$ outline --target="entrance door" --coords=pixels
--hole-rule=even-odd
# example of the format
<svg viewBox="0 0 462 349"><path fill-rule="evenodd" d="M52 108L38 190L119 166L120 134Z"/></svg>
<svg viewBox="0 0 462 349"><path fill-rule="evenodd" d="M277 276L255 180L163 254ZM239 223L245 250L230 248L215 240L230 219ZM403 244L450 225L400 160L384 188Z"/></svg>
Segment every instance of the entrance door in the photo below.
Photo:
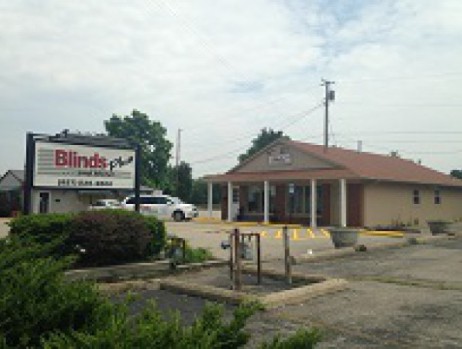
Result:
<svg viewBox="0 0 462 349"><path fill-rule="evenodd" d="M233 195L232 201L231 214L232 220L236 220L237 219L240 212L239 213L240 210L239 187L234 187L232 191L232 195Z"/></svg>
<svg viewBox="0 0 462 349"><path fill-rule="evenodd" d="M49 212L50 198L50 193L48 192L40 192L39 195L39 213L47 213Z"/></svg>

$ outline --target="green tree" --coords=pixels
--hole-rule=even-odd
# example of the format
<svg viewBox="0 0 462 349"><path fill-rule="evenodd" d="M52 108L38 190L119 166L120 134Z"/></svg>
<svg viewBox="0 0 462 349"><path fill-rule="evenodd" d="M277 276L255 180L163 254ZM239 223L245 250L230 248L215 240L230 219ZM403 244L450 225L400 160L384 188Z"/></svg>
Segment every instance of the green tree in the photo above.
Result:
<svg viewBox="0 0 462 349"><path fill-rule="evenodd" d="M450 175L456 178L461 179L462 179L462 170L458 170L454 169L456 170L451 170Z"/></svg>
<svg viewBox="0 0 462 349"><path fill-rule="evenodd" d="M252 145L246 152L239 155L237 160L241 163L247 159L251 156L259 151L269 144L282 137L284 137L283 131L277 131L277 132L270 128L263 128L258 136L252 140Z"/></svg>
<svg viewBox="0 0 462 349"><path fill-rule="evenodd" d="M168 171L168 162L170 158L170 152L172 148L172 143L166 139L166 129L162 126L160 122L149 120L148 115L137 110L133 110L131 115L119 116L115 114L108 120L104 121L105 128L109 136L127 139L132 145L140 144L141 148L141 178L142 184L152 186L158 188L162 188L167 185L169 180Z"/></svg>
<svg viewBox="0 0 462 349"><path fill-rule="evenodd" d="M171 176L171 192L184 201L190 202L192 195L193 182L192 175L192 167L187 163L181 160L180 165L172 167L170 172Z"/></svg>
<svg viewBox="0 0 462 349"><path fill-rule="evenodd" d="M208 199L208 192L207 183L202 179L194 179L193 182L191 202L196 205L207 205ZM219 184L213 184L213 203L216 204L220 203L221 199L221 188Z"/></svg>

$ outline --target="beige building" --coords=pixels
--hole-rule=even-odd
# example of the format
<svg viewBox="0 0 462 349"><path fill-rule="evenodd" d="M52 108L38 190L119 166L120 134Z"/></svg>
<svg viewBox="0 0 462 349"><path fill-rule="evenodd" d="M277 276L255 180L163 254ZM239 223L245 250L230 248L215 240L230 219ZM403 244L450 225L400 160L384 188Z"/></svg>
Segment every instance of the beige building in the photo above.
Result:
<svg viewBox="0 0 462 349"><path fill-rule="evenodd" d="M397 156L387 156L332 147L326 149L322 146L283 139L276 141L225 174L205 176L205 180L209 183L209 213L211 211L212 183L222 183L222 218L231 221L289 222L306 224L312 226L363 226L370 227L380 225L423 225L428 220L440 219L453 220L462 218L462 181L437 171Z"/></svg>

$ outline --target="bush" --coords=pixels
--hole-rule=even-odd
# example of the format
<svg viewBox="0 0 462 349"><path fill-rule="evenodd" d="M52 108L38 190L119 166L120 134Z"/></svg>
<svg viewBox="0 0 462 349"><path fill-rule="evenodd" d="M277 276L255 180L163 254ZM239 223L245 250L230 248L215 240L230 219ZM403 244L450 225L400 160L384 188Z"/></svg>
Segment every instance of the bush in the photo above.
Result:
<svg viewBox="0 0 462 349"><path fill-rule="evenodd" d="M83 212L79 214L71 221L69 241L72 245L77 246L84 252L79 259L79 265L94 266L137 261L141 260L146 257L149 245L152 240L152 236L143 216L133 212L118 210L104 210L100 211L95 211Z"/></svg>
<svg viewBox="0 0 462 349"><path fill-rule="evenodd" d="M103 210L101 211L88 211L77 214L46 214L21 216L12 220L10 224L11 228L11 235L16 236L25 242L45 244L59 237L63 243L55 245L55 250L49 252L54 256L59 257L75 254L81 251L77 264L83 266L95 266L128 262L143 260L150 256L157 254L164 248L166 235L164 223L153 217L147 217L134 212L119 210Z"/></svg>
<svg viewBox="0 0 462 349"><path fill-rule="evenodd" d="M201 315L197 318L191 326L181 326L181 320L178 314L166 318L160 313L153 301L141 314L133 318L129 318L127 305L114 306L108 316L102 318L105 320L91 331L76 331L70 334L57 333L44 342L44 347L49 349L68 348L135 348L192 349L196 348L207 349L217 348L228 349L238 348L247 343L250 336L244 329L247 320L258 309L257 305L249 304L243 305L237 308L231 321L227 323L223 322L223 307L215 304L208 304Z"/></svg>
<svg viewBox="0 0 462 349"><path fill-rule="evenodd" d="M84 282L74 283L68 283L63 280L63 270L69 263L69 259L56 260L47 256L57 246L51 245L22 244L16 237L9 240L1 240L0 247L0 347L24 348L39 346L41 338L57 331L68 333L72 330L80 330L88 327L96 316L99 308L106 303L95 291L92 285Z"/></svg>
<svg viewBox="0 0 462 349"><path fill-rule="evenodd" d="M200 263L209 260L213 258L213 256L210 250L201 247L197 248L192 248L187 245L186 248L185 259L185 263Z"/></svg>
<svg viewBox="0 0 462 349"><path fill-rule="evenodd" d="M160 220L153 216L143 216L149 230L152 238L150 243L148 247L148 255L158 255L164 248L166 244L166 231L164 222Z"/></svg>
<svg viewBox="0 0 462 349"><path fill-rule="evenodd" d="M40 243L46 243L51 241L58 237L68 233L69 225L73 217L73 214L53 213L48 214L40 214L22 215L11 220L9 224L10 226L10 234L15 235L31 237L36 241Z"/></svg>

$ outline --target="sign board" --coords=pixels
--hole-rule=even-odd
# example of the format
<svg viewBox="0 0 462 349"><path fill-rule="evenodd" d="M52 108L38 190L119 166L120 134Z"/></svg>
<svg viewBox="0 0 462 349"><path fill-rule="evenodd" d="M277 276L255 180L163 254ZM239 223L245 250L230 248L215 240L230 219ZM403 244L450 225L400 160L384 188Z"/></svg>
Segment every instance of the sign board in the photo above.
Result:
<svg viewBox="0 0 462 349"><path fill-rule="evenodd" d="M283 146L279 146L274 148L269 152L268 157L268 165L273 166L290 165L292 162L291 156L290 152L288 148Z"/></svg>
<svg viewBox="0 0 462 349"><path fill-rule="evenodd" d="M37 140L35 146L33 177L33 187L42 187L70 188L89 189L133 189L135 185L135 150L102 147L89 145L76 145L58 142L53 142Z"/></svg>

